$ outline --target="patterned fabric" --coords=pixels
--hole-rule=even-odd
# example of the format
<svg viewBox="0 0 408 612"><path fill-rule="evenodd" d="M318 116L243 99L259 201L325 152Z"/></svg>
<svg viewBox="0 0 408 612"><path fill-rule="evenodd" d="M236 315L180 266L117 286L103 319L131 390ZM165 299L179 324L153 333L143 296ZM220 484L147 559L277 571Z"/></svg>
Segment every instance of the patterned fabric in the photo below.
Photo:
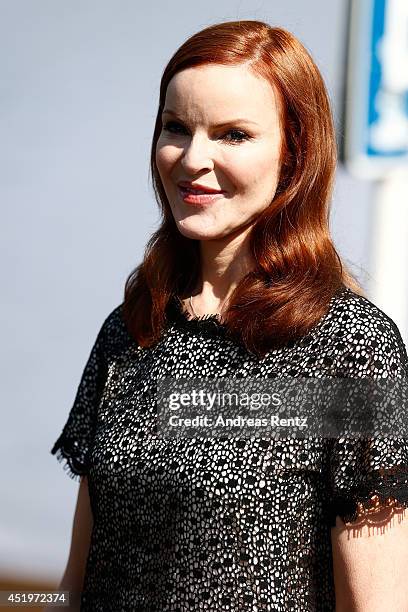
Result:
<svg viewBox="0 0 408 612"><path fill-rule="evenodd" d="M345 377L402 378L408 376L408 356L396 324L369 300L344 287L331 301L328 312L306 336L259 359L228 338L225 327L215 315L192 319L175 297L168 306L168 323L159 343L153 348L139 348L127 331L122 318L122 305L115 308L102 325L86 365L66 425L52 449L72 477L87 474L94 523L81 601L81 611L262 611L331 612L335 605L330 533L337 514L344 520L355 520L359 509L370 508L373 494L382 503L396 503L408 508L408 439L338 439L186 438L164 439L156 434L156 382L163 377Z"/></svg>

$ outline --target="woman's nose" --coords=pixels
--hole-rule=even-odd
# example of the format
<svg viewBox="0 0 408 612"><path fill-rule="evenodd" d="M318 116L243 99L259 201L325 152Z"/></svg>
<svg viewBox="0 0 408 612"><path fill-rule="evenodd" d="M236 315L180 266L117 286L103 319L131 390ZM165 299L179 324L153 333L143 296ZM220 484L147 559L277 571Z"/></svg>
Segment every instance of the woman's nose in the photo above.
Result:
<svg viewBox="0 0 408 612"><path fill-rule="evenodd" d="M213 143L205 136L196 135L190 139L188 144L186 144L183 152L182 161L183 167L191 173L195 173L204 168L213 168L214 164L213 155Z"/></svg>

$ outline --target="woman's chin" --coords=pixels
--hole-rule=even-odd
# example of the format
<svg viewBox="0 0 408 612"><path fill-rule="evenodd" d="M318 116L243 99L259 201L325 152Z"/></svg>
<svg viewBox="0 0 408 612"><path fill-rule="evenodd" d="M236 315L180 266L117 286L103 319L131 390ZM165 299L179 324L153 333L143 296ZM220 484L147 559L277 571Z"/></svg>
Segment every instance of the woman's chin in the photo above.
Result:
<svg viewBox="0 0 408 612"><path fill-rule="evenodd" d="M177 221L177 227L181 234L186 237L191 239L198 240L210 240L224 237L230 233L222 229L223 228L213 226L209 227L204 224L200 223L194 223L189 220L184 219Z"/></svg>
<svg viewBox="0 0 408 612"><path fill-rule="evenodd" d="M233 239L232 238L242 234L244 236L248 234L252 227L255 220L249 219L234 226L217 223L205 223L205 219L194 219L191 217L189 218L176 219L176 224L180 233L187 238L195 240L221 240L226 238Z"/></svg>

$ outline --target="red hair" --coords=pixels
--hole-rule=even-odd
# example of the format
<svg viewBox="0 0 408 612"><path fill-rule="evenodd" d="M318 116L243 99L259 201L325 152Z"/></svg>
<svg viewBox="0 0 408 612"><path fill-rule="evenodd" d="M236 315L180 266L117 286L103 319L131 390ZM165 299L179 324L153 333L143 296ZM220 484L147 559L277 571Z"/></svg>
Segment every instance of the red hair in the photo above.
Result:
<svg viewBox="0 0 408 612"><path fill-rule="evenodd" d="M152 142L150 168L155 196L161 210L162 222L148 241L142 263L127 277L123 310L127 328L139 345L146 347L154 345L160 338L166 322L166 308L172 296L189 296L200 275L199 241L183 236L177 228L155 161L156 145L162 128L161 115L169 82L176 73L187 68L209 64L233 65L246 64L253 73L269 81L279 96L283 131L280 176L275 196L268 207L259 215L251 229L249 248L253 255L254 267L239 283L231 297L223 319L232 337L244 344L247 350L261 357L268 351L305 335L326 313L330 300L344 284L361 294L361 288L344 265L333 244L329 228L329 211L337 159L337 149L329 98L320 72L305 47L290 32L259 21L250 20L225 22L208 27L189 38L175 53L164 70L160 86L160 98Z"/></svg>

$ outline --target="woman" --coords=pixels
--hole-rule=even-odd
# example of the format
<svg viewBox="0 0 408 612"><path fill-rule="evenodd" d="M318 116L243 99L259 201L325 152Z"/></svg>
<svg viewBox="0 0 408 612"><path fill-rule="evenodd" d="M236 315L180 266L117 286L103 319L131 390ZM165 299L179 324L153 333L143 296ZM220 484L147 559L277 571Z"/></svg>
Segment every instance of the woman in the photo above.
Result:
<svg viewBox="0 0 408 612"><path fill-rule="evenodd" d="M396 324L365 297L342 263L329 236L328 213L336 162L335 139L329 101L322 78L310 55L292 34L256 20L215 24L189 38L172 57L163 74L151 155L154 190L162 211L162 224L147 246L143 262L127 279L124 302L107 317L95 342L66 425L52 450L81 479L69 561L60 587L81 595L81 610L250 610L297 611L408 610L408 590L401 574L408 561L408 520L396 522L408 505L408 446L403 439L345 439L189 438L167 439L157 430L157 382L164 377L179 378L367 377L405 379L408 374L408 357ZM376 518L390 528L367 538L367 522ZM349 530L359 527L360 538L350 538Z"/></svg>

